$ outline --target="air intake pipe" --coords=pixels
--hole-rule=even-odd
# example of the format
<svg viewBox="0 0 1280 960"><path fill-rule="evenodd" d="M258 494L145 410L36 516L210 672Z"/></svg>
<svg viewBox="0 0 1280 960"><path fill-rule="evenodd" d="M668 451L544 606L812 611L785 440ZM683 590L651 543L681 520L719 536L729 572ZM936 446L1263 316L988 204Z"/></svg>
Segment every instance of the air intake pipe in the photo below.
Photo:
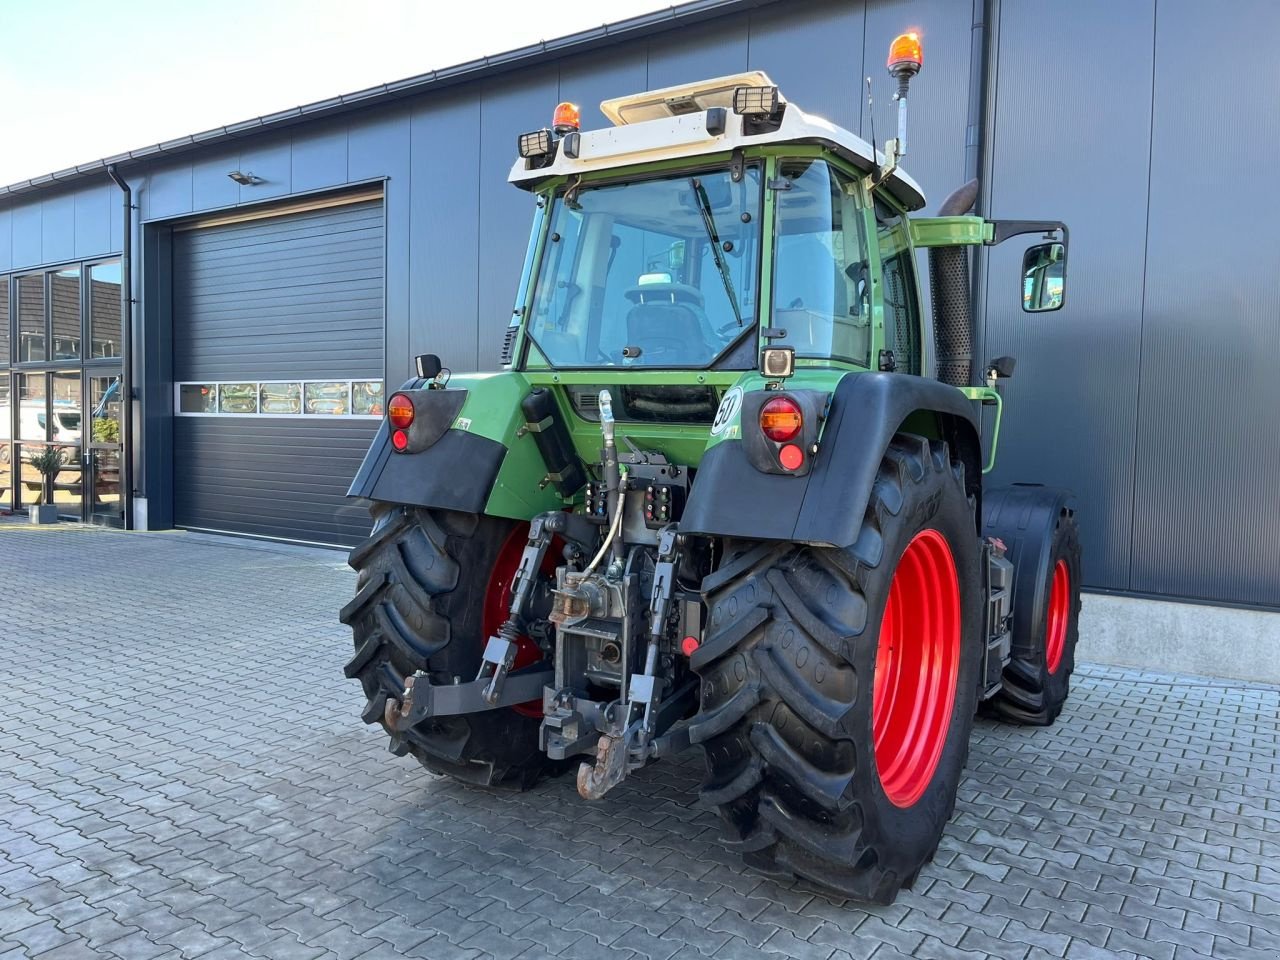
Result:
<svg viewBox="0 0 1280 960"><path fill-rule="evenodd" d="M930 285L934 323L936 374L938 381L956 386L970 386L972 374L972 354L975 337L971 305L967 248L961 245L929 248ZM973 179L956 190L944 200L936 215L941 217L965 215L974 207L979 189L979 180Z"/></svg>

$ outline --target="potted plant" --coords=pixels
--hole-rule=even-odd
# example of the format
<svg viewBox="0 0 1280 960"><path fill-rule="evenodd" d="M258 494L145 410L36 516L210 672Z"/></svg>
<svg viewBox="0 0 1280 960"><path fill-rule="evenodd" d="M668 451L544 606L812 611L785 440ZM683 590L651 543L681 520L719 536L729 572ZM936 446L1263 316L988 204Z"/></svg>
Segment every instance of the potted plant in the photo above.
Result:
<svg viewBox="0 0 1280 960"><path fill-rule="evenodd" d="M40 502L30 508L30 518L32 523L41 524L57 523L58 511L54 499L54 480L65 464L65 452L62 447L46 446L40 451L32 455L28 462L42 477L42 489Z"/></svg>

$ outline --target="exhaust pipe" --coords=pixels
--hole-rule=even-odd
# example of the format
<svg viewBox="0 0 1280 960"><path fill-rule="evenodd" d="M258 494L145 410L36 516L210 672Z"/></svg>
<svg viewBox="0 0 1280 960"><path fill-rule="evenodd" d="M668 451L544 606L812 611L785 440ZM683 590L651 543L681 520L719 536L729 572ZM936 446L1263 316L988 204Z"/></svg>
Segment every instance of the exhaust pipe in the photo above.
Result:
<svg viewBox="0 0 1280 960"><path fill-rule="evenodd" d="M970 386L972 375L972 354L975 335L971 306L967 248L959 246L929 248L930 284L934 323L936 374L938 381L956 386ZM945 199L936 215L941 217L966 215L973 207L978 197L979 180L973 179L956 190Z"/></svg>

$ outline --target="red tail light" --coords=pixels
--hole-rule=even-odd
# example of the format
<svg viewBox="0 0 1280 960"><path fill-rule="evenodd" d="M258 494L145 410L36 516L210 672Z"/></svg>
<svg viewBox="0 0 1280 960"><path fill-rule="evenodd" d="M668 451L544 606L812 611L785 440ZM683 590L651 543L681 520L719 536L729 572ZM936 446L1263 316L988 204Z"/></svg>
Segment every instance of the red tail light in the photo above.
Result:
<svg viewBox="0 0 1280 960"><path fill-rule="evenodd" d="M798 435L803 427L803 416L799 405L788 397L776 397L765 403L761 409L759 419L761 430L770 440L779 443L785 443Z"/></svg>
<svg viewBox="0 0 1280 960"><path fill-rule="evenodd" d="M414 406L410 398L404 394L398 392L390 397L387 407L387 414L391 425L398 430L405 430L413 424L415 413Z"/></svg>

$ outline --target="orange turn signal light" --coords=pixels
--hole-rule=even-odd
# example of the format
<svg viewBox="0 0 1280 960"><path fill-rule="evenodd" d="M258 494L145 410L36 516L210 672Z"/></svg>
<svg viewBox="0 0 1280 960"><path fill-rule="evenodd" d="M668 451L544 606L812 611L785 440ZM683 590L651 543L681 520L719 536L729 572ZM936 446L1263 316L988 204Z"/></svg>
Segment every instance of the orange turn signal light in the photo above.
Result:
<svg viewBox="0 0 1280 960"><path fill-rule="evenodd" d="M414 421L415 411L412 401L408 396L402 393L396 393L391 396L388 402L387 409L388 418L392 426L398 430L406 430Z"/></svg>
<svg viewBox="0 0 1280 960"><path fill-rule="evenodd" d="M898 35L890 44L887 66L891 73L903 68L913 73L921 68L923 60L923 50L919 35L915 31Z"/></svg>
<svg viewBox="0 0 1280 960"><path fill-rule="evenodd" d="M580 130L580 109L577 104L570 102L561 102L554 110L552 128L557 135Z"/></svg>
<svg viewBox="0 0 1280 960"><path fill-rule="evenodd" d="M760 411L759 420L762 432L771 440L778 443L785 443L798 435L803 427L803 415L800 407L793 399L784 396L771 399L763 405Z"/></svg>

